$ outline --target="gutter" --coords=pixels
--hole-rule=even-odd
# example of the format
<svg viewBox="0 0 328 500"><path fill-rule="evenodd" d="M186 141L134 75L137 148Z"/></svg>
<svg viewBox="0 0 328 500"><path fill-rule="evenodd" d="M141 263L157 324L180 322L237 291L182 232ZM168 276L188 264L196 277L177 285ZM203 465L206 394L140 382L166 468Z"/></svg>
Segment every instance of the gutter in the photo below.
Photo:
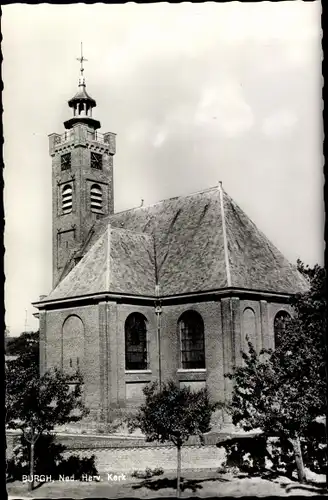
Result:
<svg viewBox="0 0 328 500"><path fill-rule="evenodd" d="M285 300L295 295L294 293L287 293L267 292L259 290L250 290L231 287L220 289L214 289L207 291L192 292L183 294L177 294L164 296L148 295L125 294L121 294L109 292L103 292L72 297L33 302L32 305L37 308L40 309L50 305L58 305L89 301L96 302L103 301L128 300L138 300L154 302L159 300L164 304L172 300L187 299L211 296L215 295L216 297L242 295L240 296L250 295L259 296L263 298L280 298Z"/></svg>

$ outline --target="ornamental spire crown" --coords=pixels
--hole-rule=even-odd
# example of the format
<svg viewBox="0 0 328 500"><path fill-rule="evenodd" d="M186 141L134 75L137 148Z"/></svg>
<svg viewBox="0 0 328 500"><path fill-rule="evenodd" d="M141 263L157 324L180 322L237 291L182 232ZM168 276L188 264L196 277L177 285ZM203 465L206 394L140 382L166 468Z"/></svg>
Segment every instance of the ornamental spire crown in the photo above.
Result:
<svg viewBox="0 0 328 500"><path fill-rule="evenodd" d="M77 93L68 102L69 107L73 109L73 117L64 122L65 129L69 129L77 123L83 123L87 125L91 128L95 130L101 127L100 122L92 117L92 110L96 105L96 101L87 93L86 88L86 84L84 74L84 68L83 63L88 60L83 56L83 46L81 41L81 55L77 59L80 63L80 73Z"/></svg>

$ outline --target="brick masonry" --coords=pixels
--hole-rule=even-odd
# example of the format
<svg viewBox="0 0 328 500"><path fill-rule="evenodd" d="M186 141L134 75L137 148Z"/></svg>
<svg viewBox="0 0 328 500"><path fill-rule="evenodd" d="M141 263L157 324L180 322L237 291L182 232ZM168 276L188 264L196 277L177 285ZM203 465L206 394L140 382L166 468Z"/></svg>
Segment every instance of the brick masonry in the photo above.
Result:
<svg viewBox="0 0 328 500"><path fill-rule="evenodd" d="M142 389L145 384L159 379L159 369L162 381L173 379L184 385L189 384L195 388L206 384L213 398L218 401L228 401L232 388L231 382L223 376L241 363L241 350L245 350L246 344L245 339L247 331L258 351L263 347L274 347L274 337L273 324L275 315L282 310L292 312L287 304L270 301L235 297L216 298L201 302L177 303L163 306L160 325L160 350L157 318L154 305L125 303L121 301L102 301L93 304L40 312L41 352L41 365L43 370L56 366L63 367L71 357L75 359L79 350L80 364L84 378L84 388L85 402L91 410L90 418L100 421L106 421L112 409L136 407L140 404L143 398ZM180 363L180 349L178 329L178 322L181 315L187 310L196 310L204 320L205 338L206 369L198 370L182 370ZM134 312L139 312L145 316L147 324L149 369L137 372L125 370L125 336L124 327L127 317ZM81 323L80 342L77 337L65 334L65 326L75 317L74 324ZM84 336L84 346L81 342L81 335Z"/></svg>
<svg viewBox="0 0 328 500"><path fill-rule="evenodd" d="M95 461L99 473L106 473L117 472L130 473L137 470L144 470L148 467L152 469L160 467L165 470L175 470L177 465L176 448L163 446L161 447L133 448L123 448L99 449L76 452L81 456L90 456L94 454L96 458ZM182 459L181 463L182 469L191 469L218 468L223 462L225 458L224 450L215 446L190 446L182 448Z"/></svg>
<svg viewBox="0 0 328 500"><path fill-rule="evenodd" d="M148 467L152 469L159 467L165 470L172 470L176 469L176 447L165 445L156 445L139 440L95 438L84 436L68 437L70 436L58 436L57 439L68 447L62 456L66 457L72 454L82 457L90 457L94 455L97 469L99 473L130 473L137 470L144 470ZM215 468L219 467L223 462L225 458L225 453L223 448L219 448L215 444L203 445L187 445L182 448L182 469L192 469ZM7 437L7 459L11 457L14 444L13 436L9 434Z"/></svg>
<svg viewBox="0 0 328 500"><path fill-rule="evenodd" d="M93 183L97 183L102 188L103 196L103 206L102 215L106 216L114 212L113 177L113 156L115 152L115 137L112 133L112 144L96 141L92 131L84 124L76 123L67 138L60 140L61 136L52 133L49 138L49 151L52 158L53 247L53 288L69 271L65 267L73 253L86 240L88 232L99 215L90 210L90 189ZM70 185L72 189L72 211L64 216L61 207L61 192L65 185ZM90 167L91 151L96 152L102 156L102 169L100 170ZM71 153L71 168L61 171L61 155ZM60 139L56 143L56 138Z"/></svg>

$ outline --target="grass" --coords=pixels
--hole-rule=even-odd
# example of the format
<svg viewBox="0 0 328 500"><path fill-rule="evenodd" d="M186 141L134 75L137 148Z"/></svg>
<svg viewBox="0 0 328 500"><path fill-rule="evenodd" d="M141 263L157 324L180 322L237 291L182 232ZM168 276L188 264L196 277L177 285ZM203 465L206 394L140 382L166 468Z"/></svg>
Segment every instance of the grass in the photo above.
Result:
<svg viewBox="0 0 328 500"><path fill-rule="evenodd" d="M125 478L115 480L108 478L106 474L100 474L100 481L57 481L40 484L29 494L27 484L18 481L6 484L9 497L16 498L28 497L39 498L75 498L79 499L86 498L141 498L176 497L176 471L168 471L159 477L155 476L149 479L139 479L127 474ZM189 470L183 471L182 489L181 496L186 498L194 496L201 497L224 496L292 496L297 495L308 496L328 494L322 485L302 485L284 477L247 477L243 474L221 473L208 469L204 470Z"/></svg>

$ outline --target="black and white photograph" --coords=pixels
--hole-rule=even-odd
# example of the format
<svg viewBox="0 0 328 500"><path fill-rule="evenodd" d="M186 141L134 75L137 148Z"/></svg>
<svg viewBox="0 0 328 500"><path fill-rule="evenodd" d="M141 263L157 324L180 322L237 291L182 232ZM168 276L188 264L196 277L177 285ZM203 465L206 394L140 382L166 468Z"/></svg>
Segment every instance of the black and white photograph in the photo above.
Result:
<svg viewBox="0 0 328 500"><path fill-rule="evenodd" d="M6 488L9 499L42 498L117 498L315 496L327 495L327 377L325 240L321 1L293 1L271 2L137 3L113 4L8 4L2 6L2 28L4 231Z"/></svg>

